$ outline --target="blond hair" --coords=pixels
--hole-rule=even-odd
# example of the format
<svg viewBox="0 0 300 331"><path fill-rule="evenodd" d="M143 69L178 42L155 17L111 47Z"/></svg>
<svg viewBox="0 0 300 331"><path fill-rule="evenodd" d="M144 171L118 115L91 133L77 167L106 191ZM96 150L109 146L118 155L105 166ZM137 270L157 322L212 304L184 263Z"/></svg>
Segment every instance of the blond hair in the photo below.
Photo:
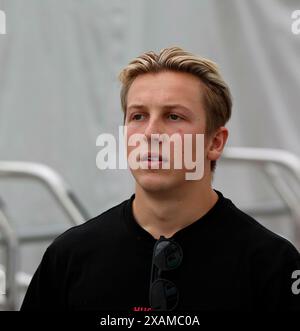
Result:
<svg viewBox="0 0 300 331"><path fill-rule="evenodd" d="M158 54L152 51L146 52L131 61L121 72L119 76L122 86L120 94L121 100L121 104L125 120L127 105L127 97L129 89L132 83L137 76L148 73L156 73L164 71L172 71L189 73L199 78L204 87L203 100L206 117L206 126L205 134L210 135L216 131L219 127L224 126L231 116L232 100L229 88L223 79L216 64L210 60L197 56L178 47L163 48ZM214 171L216 166L216 161L211 161L211 170Z"/></svg>

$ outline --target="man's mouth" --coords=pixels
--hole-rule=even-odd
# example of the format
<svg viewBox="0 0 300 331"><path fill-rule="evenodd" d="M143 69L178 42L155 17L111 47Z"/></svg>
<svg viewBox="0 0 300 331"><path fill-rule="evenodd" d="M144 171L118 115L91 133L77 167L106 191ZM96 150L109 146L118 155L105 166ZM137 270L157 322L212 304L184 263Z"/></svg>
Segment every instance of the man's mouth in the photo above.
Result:
<svg viewBox="0 0 300 331"><path fill-rule="evenodd" d="M142 161L155 162L163 162L167 161L167 158L162 156L163 155L157 154L150 153L142 155L140 160Z"/></svg>

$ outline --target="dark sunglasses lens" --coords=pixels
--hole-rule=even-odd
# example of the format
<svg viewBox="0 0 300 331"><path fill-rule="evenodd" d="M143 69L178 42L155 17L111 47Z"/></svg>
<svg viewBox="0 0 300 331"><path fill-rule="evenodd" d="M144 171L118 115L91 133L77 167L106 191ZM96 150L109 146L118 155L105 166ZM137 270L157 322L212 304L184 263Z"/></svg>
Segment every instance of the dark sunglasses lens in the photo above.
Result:
<svg viewBox="0 0 300 331"><path fill-rule="evenodd" d="M170 281L163 279L158 279L152 284L150 294L150 304L152 309L157 310L171 310L175 308L177 306L179 294L175 284Z"/></svg>
<svg viewBox="0 0 300 331"><path fill-rule="evenodd" d="M159 268L162 270L170 270L175 268L179 266L182 260L182 251L180 246L175 243L170 241L165 240L157 243L155 248L154 255L154 264Z"/></svg>

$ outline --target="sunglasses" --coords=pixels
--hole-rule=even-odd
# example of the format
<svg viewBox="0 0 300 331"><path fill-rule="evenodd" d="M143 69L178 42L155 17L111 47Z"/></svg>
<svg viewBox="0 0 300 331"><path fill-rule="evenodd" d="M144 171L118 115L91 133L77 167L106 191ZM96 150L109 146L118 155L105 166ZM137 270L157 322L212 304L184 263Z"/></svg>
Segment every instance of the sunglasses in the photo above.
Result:
<svg viewBox="0 0 300 331"><path fill-rule="evenodd" d="M175 284L171 281L161 277L162 271L169 271L175 269L180 266L183 257L183 253L181 248L179 244L172 239L168 239L161 235L154 247L153 253L151 270L150 291L149 295L150 303L152 310L167 310L167 311L175 309L178 304L179 298L179 293L177 288Z"/></svg>

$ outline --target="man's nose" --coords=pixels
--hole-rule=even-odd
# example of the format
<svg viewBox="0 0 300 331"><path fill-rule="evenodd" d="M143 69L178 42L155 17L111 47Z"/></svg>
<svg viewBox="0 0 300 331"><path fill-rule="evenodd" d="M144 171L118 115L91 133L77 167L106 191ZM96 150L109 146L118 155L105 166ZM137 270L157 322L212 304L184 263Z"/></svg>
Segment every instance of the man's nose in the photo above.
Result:
<svg viewBox="0 0 300 331"><path fill-rule="evenodd" d="M152 134L160 134L164 133L163 130L163 124L160 119L156 117L157 118L150 118L145 129L145 131L144 133L147 139L150 140Z"/></svg>

